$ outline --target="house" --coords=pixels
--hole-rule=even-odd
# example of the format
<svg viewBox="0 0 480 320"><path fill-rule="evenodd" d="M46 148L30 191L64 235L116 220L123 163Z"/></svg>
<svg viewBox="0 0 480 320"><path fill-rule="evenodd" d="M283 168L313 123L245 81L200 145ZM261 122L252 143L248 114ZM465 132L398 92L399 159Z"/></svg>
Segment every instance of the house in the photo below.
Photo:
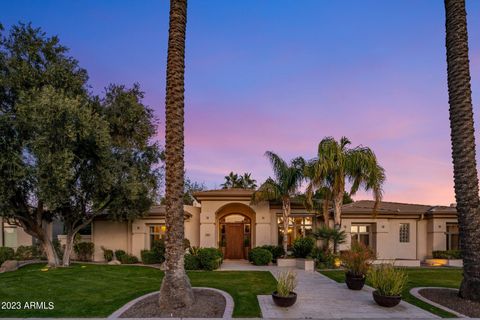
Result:
<svg viewBox="0 0 480 320"><path fill-rule="evenodd" d="M458 249L459 243L458 234L457 215L455 207L422 205L388 202L382 202L373 216L374 201L362 200L343 206L341 228L347 233L347 243L340 245L340 250L348 249L353 239L362 242L376 251L379 260L396 260L396 265L420 265L420 262L431 256L434 250ZM244 259L244 246L251 247L280 244L284 233L282 219L282 208L281 203L265 201L254 205L250 201L253 191L242 189L224 189L198 192L194 195L198 203L194 206L184 206L185 222L185 236L193 246L208 247L224 247L226 259ZM161 206L154 206L148 215L130 222L115 222L100 218L93 221L91 239L95 245L94 261L103 261L102 247L115 250L122 249L140 258L140 250L149 249L154 240L165 237L165 209ZM323 223L322 216L309 211L300 203L293 203L287 235L289 245L295 238L307 236ZM333 213L328 224L333 225Z"/></svg>
<svg viewBox="0 0 480 320"><path fill-rule="evenodd" d="M23 230L23 228L12 225L7 222L4 218L0 217L0 247L4 246L9 247L16 249L20 246L29 246L33 244L33 238Z"/></svg>

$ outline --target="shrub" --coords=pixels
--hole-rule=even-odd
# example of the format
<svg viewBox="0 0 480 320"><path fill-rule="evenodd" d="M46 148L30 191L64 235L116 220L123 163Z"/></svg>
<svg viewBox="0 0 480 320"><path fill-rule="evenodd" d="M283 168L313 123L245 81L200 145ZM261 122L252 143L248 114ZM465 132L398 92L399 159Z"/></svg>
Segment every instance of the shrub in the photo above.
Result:
<svg viewBox="0 0 480 320"><path fill-rule="evenodd" d="M32 250L32 257L35 259L46 259L45 254L43 250L40 245L40 244L37 243L31 246Z"/></svg>
<svg viewBox="0 0 480 320"><path fill-rule="evenodd" d="M366 275L371 265L376 258L376 256L372 250L363 244L358 242L352 242L351 249L346 251L342 252L341 259L344 265L348 272L355 276L361 276Z"/></svg>
<svg viewBox="0 0 480 320"><path fill-rule="evenodd" d="M198 256L190 254L186 254L184 257L184 265L186 270L201 270L201 266L200 259Z"/></svg>
<svg viewBox="0 0 480 320"><path fill-rule="evenodd" d="M19 246L16 251L15 254L14 258L19 261L30 260L34 258L33 253L33 246Z"/></svg>
<svg viewBox="0 0 480 320"><path fill-rule="evenodd" d="M13 249L9 247L0 247L0 266L4 262L8 260L13 260L15 254L14 249Z"/></svg>
<svg viewBox="0 0 480 320"><path fill-rule="evenodd" d="M88 261L92 260L92 258L94 251L94 243L90 242L79 242L74 245L74 251L77 255L77 259L81 261Z"/></svg>
<svg viewBox="0 0 480 320"><path fill-rule="evenodd" d="M394 268L394 265L383 264L382 265L376 266L371 269L368 274L369 279L373 287L377 290L380 295L385 296L400 296L407 282L408 277L405 271L401 269Z"/></svg>
<svg viewBox="0 0 480 320"><path fill-rule="evenodd" d="M223 258L222 254L220 250L216 248L202 248L198 250L198 256L200 263L202 269L210 271L216 269L221 265Z"/></svg>
<svg viewBox="0 0 480 320"><path fill-rule="evenodd" d="M128 254L123 254L120 261L123 264L133 264L138 263L138 258L136 256Z"/></svg>
<svg viewBox="0 0 480 320"><path fill-rule="evenodd" d="M444 251L433 251L432 254L433 258L438 259L462 259L462 255L460 250L448 250Z"/></svg>
<svg viewBox="0 0 480 320"><path fill-rule="evenodd" d="M141 260L143 264L156 264L157 262L155 258L155 253L151 250L142 250L141 253Z"/></svg>
<svg viewBox="0 0 480 320"><path fill-rule="evenodd" d="M115 254L115 258L119 261L121 261L124 255L125 257L126 253L124 250L117 250L113 253Z"/></svg>
<svg viewBox="0 0 480 320"><path fill-rule="evenodd" d="M307 258L311 253L315 245L315 241L313 238L309 237L305 237L303 238L298 238L294 240L292 248L293 253L294 257L299 258Z"/></svg>
<svg viewBox="0 0 480 320"><path fill-rule="evenodd" d="M276 263L278 258L279 258L285 255L285 252L282 246L266 245L260 247L263 249L265 249L269 251L272 255L272 262Z"/></svg>
<svg viewBox="0 0 480 320"><path fill-rule="evenodd" d="M164 240L155 240L152 244L151 250L155 255L155 259L157 262L155 263L161 263L165 261L165 244Z"/></svg>
<svg viewBox="0 0 480 320"><path fill-rule="evenodd" d="M291 291L292 292L293 292L297 284L296 273L292 271L288 270L290 271L285 271L280 273L278 277L277 288L277 294L282 297L288 297Z"/></svg>
<svg viewBox="0 0 480 320"><path fill-rule="evenodd" d="M317 239L323 240L323 249L325 252L329 250L331 241L333 244L333 249L335 253L339 244L345 243L347 235L345 231L338 230L334 228L331 228L325 225L317 229L314 235Z"/></svg>
<svg viewBox="0 0 480 320"><path fill-rule="evenodd" d="M271 252L265 249L260 247L256 247L251 250L249 254L249 260L255 265L267 265L272 261L273 257Z"/></svg>
<svg viewBox="0 0 480 320"><path fill-rule="evenodd" d="M103 254L105 261L109 262L113 260L113 250L107 249L106 248L102 246L101 248L103 252Z"/></svg>
<svg viewBox="0 0 480 320"><path fill-rule="evenodd" d="M54 249L55 250L58 257L62 257L64 252L64 244L63 247L58 239L53 239L52 242ZM75 249L75 246L74 247ZM93 254L93 251L92 252Z"/></svg>
<svg viewBox="0 0 480 320"><path fill-rule="evenodd" d="M318 268L327 269L331 269L336 267L335 262L338 258L338 255L332 253L330 250L324 251L322 249L315 247L312 251L311 255L315 262Z"/></svg>
<svg viewBox="0 0 480 320"><path fill-rule="evenodd" d="M194 247L190 247L188 251L189 251L189 254L196 256L197 256L200 249L201 248L197 247L193 246Z"/></svg>

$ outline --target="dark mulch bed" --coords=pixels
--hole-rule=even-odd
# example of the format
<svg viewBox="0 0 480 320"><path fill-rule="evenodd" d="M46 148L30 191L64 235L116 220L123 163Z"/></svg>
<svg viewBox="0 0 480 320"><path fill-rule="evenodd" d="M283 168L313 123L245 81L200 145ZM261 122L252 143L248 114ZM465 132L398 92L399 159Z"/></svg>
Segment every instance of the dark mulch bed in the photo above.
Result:
<svg viewBox="0 0 480 320"><path fill-rule="evenodd" d="M475 302L468 300L463 299L458 296L458 290L452 289L421 289L418 293L426 298L439 304L456 311L467 316L475 318L480 318L480 302Z"/></svg>
<svg viewBox="0 0 480 320"><path fill-rule="evenodd" d="M148 297L138 302L126 311L119 317L124 318L146 318L167 317L204 318L222 318L225 310L226 304L225 298L221 294L211 290L199 289L194 289L195 303L189 308L180 310L173 312L162 310L160 310L158 305L159 295L157 294Z"/></svg>

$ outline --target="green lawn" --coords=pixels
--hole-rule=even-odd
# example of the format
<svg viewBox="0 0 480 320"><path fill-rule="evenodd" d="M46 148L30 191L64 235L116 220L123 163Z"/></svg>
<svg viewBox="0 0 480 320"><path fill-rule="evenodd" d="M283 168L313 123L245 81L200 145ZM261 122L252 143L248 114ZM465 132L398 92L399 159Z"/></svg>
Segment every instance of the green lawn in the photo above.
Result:
<svg viewBox="0 0 480 320"><path fill-rule="evenodd" d="M402 294L403 299L428 311L445 318L451 317L455 317L454 315L427 304L420 300L412 296L409 292L413 287L444 287L459 288L462 277L462 269L444 268L407 268L405 269L408 274L408 283ZM345 275L343 270L329 270L327 271L319 271L323 274L338 282L344 282Z"/></svg>
<svg viewBox="0 0 480 320"><path fill-rule="evenodd" d="M164 273L159 270L151 268L132 266L82 265L76 264L71 267L54 269L44 272L40 270L44 265L29 265L15 272L0 274L0 318L5 317L106 317L129 301L144 294L158 290ZM235 300L234 317L259 317L261 314L256 295L269 294L275 289L276 281L270 273L254 271L250 272L224 271L220 272L188 272L192 285L217 288L228 292ZM14 302L19 301L23 307L25 302L36 301L54 302L54 310L2 310L2 302Z"/></svg>

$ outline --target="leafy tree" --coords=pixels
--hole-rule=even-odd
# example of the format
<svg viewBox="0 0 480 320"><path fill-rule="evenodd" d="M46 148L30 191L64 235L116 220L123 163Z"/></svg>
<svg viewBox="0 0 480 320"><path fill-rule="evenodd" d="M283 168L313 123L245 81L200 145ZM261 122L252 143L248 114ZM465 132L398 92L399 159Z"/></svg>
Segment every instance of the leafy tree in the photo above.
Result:
<svg viewBox="0 0 480 320"><path fill-rule="evenodd" d="M66 190L61 193L64 197L58 212L59 217L63 220L67 239L63 257L63 265L68 267L74 238L77 232L92 222L95 217L107 214L111 220L132 220L147 213L152 204L156 201L160 175L157 165L160 154L158 145L150 142L155 134L156 123L151 109L142 104L143 93L136 84L128 90L125 86L111 85L107 88L104 100L94 99L93 107L85 111L98 116L102 122L97 123L88 118L82 119L71 117L73 123L77 123L85 126L76 128L71 135L66 134L61 136L72 136L72 141L60 151L64 153L71 151L71 160L62 162L75 174L65 180ZM56 126L71 126L71 122L65 121ZM55 180L49 184L55 187Z"/></svg>
<svg viewBox="0 0 480 320"><path fill-rule="evenodd" d="M292 160L289 164L276 154L267 150L266 155L270 162L274 173L274 179L270 177L266 180L252 196L252 202L257 203L262 201L277 200L282 202L283 214L283 229L285 233L288 229L288 223L291 210L291 200L298 192L298 190L303 180L303 173L305 164L305 160L301 157L298 157ZM287 252L288 240L285 234L283 238L283 247L286 253Z"/></svg>
<svg viewBox="0 0 480 320"><path fill-rule="evenodd" d="M251 173L245 173L242 175L237 174L232 171L228 174L230 175L225 176L225 182L221 185L223 189L239 188L246 189L254 189L257 187L256 182L256 180L251 178Z"/></svg>
<svg viewBox="0 0 480 320"><path fill-rule="evenodd" d="M159 307L165 310L172 310L190 307L194 301L193 290L184 268L184 216L183 205L184 183L184 103L185 47L187 11L187 0L171 0L170 4L168 50L167 57L166 96L166 135L165 158L166 186L166 226L167 230L166 241L166 266L165 275L162 281L160 292Z"/></svg>
<svg viewBox="0 0 480 320"><path fill-rule="evenodd" d="M57 159L47 158L40 160L42 149L33 144L40 138L30 131L28 121L25 117L26 103L31 100L41 100L54 91L58 92L55 100L64 100L69 103L80 104L86 95L87 72L79 67L76 60L66 55L67 48L59 44L58 37L47 37L43 31L28 24L19 24L12 27L8 35L4 36L3 27L0 27L0 163L0 214L11 223L21 227L29 234L38 239L47 256L49 265L56 266L60 262L52 244L51 237L48 231L51 223L55 216L52 205L41 197L48 194L44 189L47 185L46 178L57 173L64 174L65 167L57 167L52 173L48 170ZM50 139L55 140L54 128L49 128L51 132ZM56 156L62 157L61 153Z"/></svg>
<svg viewBox="0 0 480 320"><path fill-rule="evenodd" d="M470 79L470 73L468 51L468 39L465 0L445 0L446 22L446 40L448 84L452 153L454 172L454 182L459 224L460 243L463 256L463 279L460 289L459 295L464 298L480 302L480 227L478 174L476 169L474 123Z"/></svg>
<svg viewBox="0 0 480 320"><path fill-rule="evenodd" d="M309 210L315 211L323 216L324 225L328 226L329 219L330 215L330 210L333 206L332 192L329 187L324 186L316 190L313 196L309 196L307 190L307 194L301 195L302 201L305 207ZM345 191L343 199L343 204L348 204L354 202L349 193Z"/></svg>
<svg viewBox="0 0 480 320"><path fill-rule="evenodd" d="M203 183L199 183L191 180L187 177L186 176L184 186L183 203L186 205L193 205L194 199L195 201L193 194L197 192L206 190L207 189L205 185Z"/></svg>
<svg viewBox="0 0 480 320"><path fill-rule="evenodd" d="M310 161L307 165L305 171L309 183L307 187L307 194L309 198L313 197L314 192L325 187L329 190L333 203L335 228L340 230L341 220L341 210L345 193L345 182L349 180L352 184L349 194L353 195L361 188L367 191L371 190L376 201L374 211L374 213L382 197L382 187L385 180L385 176L384 169L380 166L374 153L370 148L366 147L347 148L351 141L344 137L337 141L331 137L326 137L319 143L317 157Z"/></svg>

